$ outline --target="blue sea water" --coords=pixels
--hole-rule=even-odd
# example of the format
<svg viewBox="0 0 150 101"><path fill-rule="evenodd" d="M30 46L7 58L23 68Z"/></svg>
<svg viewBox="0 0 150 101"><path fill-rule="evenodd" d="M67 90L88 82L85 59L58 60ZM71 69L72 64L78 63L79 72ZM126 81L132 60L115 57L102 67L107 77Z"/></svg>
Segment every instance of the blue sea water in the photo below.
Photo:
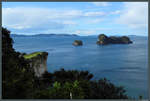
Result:
<svg viewBox="0 0 150 101"><path fill-rule="evenodd" d="M29 53L37 51L45 51L49 53L47 63L49 73L50 72L52 72L61 68L63 68L67 70L77 69L78 70L87 70L91 73L95 75L93 79L99 80L98 79L105 77L113 83L120 86L124 86L126 90L128 95L137 99L139 95L142 95L144 99L148 99L148 70L148 38L146 37L132 36L130 38L133 42L133 44L125 44L127 45L119 44L113 45L99 46L96 44L97 38L96 36L52 36L50 37L13 37L14 43L14 47L17 51ZM83 42L83 46L80 46L76 47L72 45L73 41L77 39L78 40L82 40Z"/></svg>

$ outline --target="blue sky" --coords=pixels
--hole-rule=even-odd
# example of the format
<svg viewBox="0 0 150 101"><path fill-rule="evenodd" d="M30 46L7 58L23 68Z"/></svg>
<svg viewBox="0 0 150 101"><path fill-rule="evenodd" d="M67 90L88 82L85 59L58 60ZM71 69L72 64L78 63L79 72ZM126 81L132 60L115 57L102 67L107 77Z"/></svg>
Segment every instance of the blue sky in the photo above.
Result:
<svg viewBox="0 0 150 101"><path fill-rule="evenodd" d="M28 35L35 34L48 34L52 33L65 34L63 33L72 34L76 34L84 36L91 35L97 35L103 33L107 35L134 35L147 36L148 34L148 3L146 2L3 2L2 5L2 26L8 28L12 33L19 34L24 34Z"/></svg>

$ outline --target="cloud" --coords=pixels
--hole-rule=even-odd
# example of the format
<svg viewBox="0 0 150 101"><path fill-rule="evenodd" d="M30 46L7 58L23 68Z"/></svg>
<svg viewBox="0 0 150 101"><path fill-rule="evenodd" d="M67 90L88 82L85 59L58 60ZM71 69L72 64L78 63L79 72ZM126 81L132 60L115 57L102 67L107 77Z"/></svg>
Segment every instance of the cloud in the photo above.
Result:
<svg viewBox="0 0 150 101"><path fill-rule="evenodd" d="M77 23L73 21L69 20L65 20L61 22L64 24L71 25L77 25Z"/></svg>
<svg viewBox="0 0 150 101"><path fill-rule="evenodd" d="M148 26L148 3L146 2L127 2L129 3L124 3L124 9L120 11L120 15L119 18L116 19L116 21L117 23L126 25L131 28L137 28L135 29L143 28L147 28Z"/></svg>
<svg viewBox="0 0 150 101"><path fill-rule="evenodd" d="M90 20L92 19L90 19L85 22L88 24L97 24L103 21L104 21L104 19L98 18L94 19Z"/></svg>
<svg viewBox="0 0 150 101"><path fill-rule="evenodd" d="M94 35L98 35L102 33L104 33L108 34L114 30L114 28L111 28L107 27L109 28L102 27L100 28L95 28L83 29L79 29L73 32L73 34L75 34L83 36Z"/></svg>
<svg viewBox="0 0 150 101"><path fill-rule="evenodd" d="M117 11L110 12L110 14L120 14L122 12L119 10L115 10Z"/></svg>
<svg viewBox="0 0 150 101"><path fill-rule="evenodd" d="M92 2L94 5L99 6L108 6L111 5L107 2Z"/></svg>
<svg viewBox="0 0 150 101"><path fill-rule="evenodd" d="M76 19L84 19L89 18L91 17L93 21L90 22L96 23L101 21L96 19L93 20L93 17L97 17L105 15L105 13L103 12L93 12L85 11L87 12L80 10L65 10L59 9L41 8L31 7L27 8L23 7L14 7L12 8L2 8L2 25L5 27L9 28L10 30L15 31L19 33L21 32L25 32L29 33L31 31L36 33L40 31L41 33L41 31L45 32L47 30L52 30L56 29L57 30L61 30L67 27L72 26L78 25L78 23L74 21L76 21Z"/></svg>
<svg viewBox="0 0 150 101"><path fill-rule="evenodd" d="M83 15L86 16L101 16L106 14L103 12L87 12Z"/></svg>
<svg viewBox="0 0 150 101"><path fill-rule="evenodd" d="M85 36L89 35L93 35L97 32L94 30L77 30L73 33L75 34Z"/></svg>
<svg viewBox="0 0 150 101"><path fill-rule="evenodd" d="M30 8L20 7L16 7L14 8L2 8L2 24L3 26L8 28L19 32L21 31L25 31L29 32L29 29L31 32L31 30L35 32L42 31L50 29L62 29L66 27L67 26L74 25L77 23L69 19L76 17L80 17L81 15L81 11L77 10L72 10L68 11L62 10L49 9L45 8Z"/></svg>

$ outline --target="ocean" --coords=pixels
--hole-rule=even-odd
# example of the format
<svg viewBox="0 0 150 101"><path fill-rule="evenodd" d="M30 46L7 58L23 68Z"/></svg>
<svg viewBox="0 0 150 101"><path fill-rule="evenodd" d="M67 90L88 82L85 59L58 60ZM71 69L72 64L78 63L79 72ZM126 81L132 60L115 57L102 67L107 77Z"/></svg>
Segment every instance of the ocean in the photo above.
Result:
<svg viewBox="0 0 150 101"><path fill-rule="evenodd" d="M43 36L36 37L32 36L34 37L12 37L14 41L14 45L12 46L16 49L14 50L21 52L30 53L38 51L45 51L49 53L47 63L48 70L49 72L53 72L56 70L60 70L58 69L63 68L67 70L87 70L94 75L93 79L96 80L105 77L113 83L119 86L123 86L126 90L128 95L134 98L138 98L139 95L142 95L144 99L148 99L148 37L136 36L130 36L130 38L133 42L133 44L120 44L100 46L96 44L97 38L97 36L61 36L41 37ZM72 44L74 40L82 40L83 42L83 46L73 46Z"/></svg>

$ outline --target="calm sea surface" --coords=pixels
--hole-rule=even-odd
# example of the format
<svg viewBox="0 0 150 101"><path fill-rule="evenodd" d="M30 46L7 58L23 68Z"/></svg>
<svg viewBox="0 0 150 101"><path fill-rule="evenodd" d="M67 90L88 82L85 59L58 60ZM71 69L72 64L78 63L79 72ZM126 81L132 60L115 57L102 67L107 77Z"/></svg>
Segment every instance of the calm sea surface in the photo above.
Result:
<svg viewBox="0 0 150 101"><path fill-rule="evenodd" d="M113 45L99 46L96 44L97 38L96 36L54 36L50 37L13 37L14 43L14 47L17 51L29 53L37 51L45 51L49 53L48 58L47 64L49 73L50 72L52 72L61 68L65 68L67 70L77 69L78 70L87 70L95 75L93 79L97 79L98 80L100 78L105 77L112 82L117 85L119 85L124 86L127 91L127 94L131 96L132 97L136 98L140 95L142 95L146 100L148 97L147 75L148 65L148 38L146 37L140 37L134 36L130 37L133 42L133 44L123 45L119 44L117 45ZM73 41L77 39L82 40L83 42L83 46L80 46L76 47L72 45Z"/></svg>

